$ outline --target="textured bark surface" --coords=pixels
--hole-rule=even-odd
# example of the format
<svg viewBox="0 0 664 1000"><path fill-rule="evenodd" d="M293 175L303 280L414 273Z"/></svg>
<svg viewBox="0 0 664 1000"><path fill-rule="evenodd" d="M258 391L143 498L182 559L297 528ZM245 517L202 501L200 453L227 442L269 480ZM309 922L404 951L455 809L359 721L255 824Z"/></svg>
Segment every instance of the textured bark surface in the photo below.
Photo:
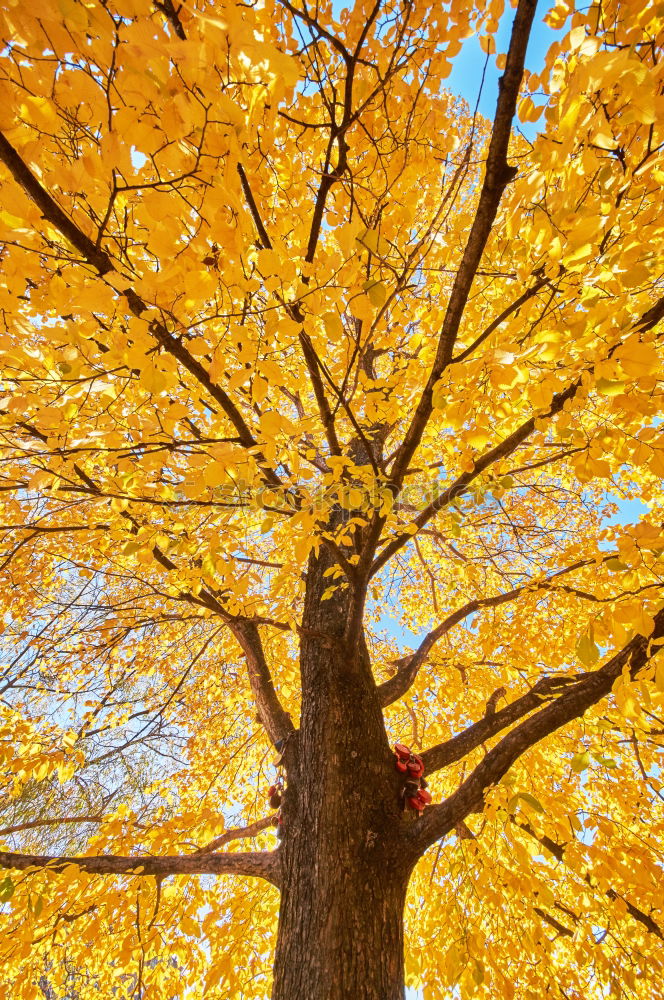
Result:
<svg viewBox="0 0 664 1000"><path fill-rule="evenodd" d="M323 575L334 559L325 552L309 563L301 661L303 701L300 731L286 746L289 779L283 807L284 835L280 851L282 896L274 976L273 1000L301 997L311 1000L403 1000L403 910L409 870L396 848L399 830L403 823L398 800L398 779L385 734L379 701L363 641L348 649L342 636L350 613L348 591L340 591L326 602L319 599L330 580Z"/></svg>
<svg viewBox="0 0 664 1000"><path fill-rule="evenodd" d="M399 873L341 852L342 856L335 860L331 855L319 861L312 873L313 877L287 879L283 887L278 939L274 970L273 1000L302 997L312 1000L404 1000L403 937L403 910L407 880Z"/></svg>

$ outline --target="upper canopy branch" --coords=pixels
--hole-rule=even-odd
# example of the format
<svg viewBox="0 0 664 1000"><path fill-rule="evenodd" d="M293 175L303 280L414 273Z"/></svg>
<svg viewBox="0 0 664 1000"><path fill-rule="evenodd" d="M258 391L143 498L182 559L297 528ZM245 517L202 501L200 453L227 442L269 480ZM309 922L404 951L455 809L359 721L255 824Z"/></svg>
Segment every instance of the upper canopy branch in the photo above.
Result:
<svg viewBox="0 0 664 1000"><path fill-rule="evenodd" d="M624 667L628 666L632 679L646 664L658 649L652 647L652 640L664 637L664 608L655 615L653 630L649 636L637 635L599 669L585 674L577 681L568 686L563 694L521 723L509 733L491 750L453 794L443 802L428 809L411 835L413 847L419 855L432 843L444 836L469 814L482 809L485 791L500 780L524 752L574 719L579 718L591 707L609 694L615 681L621 674ZM442 748L435 748L443 759ZM493 721L501 712L489 718Z"/></svg>
<svg viewBox="0 0 664 1000"><path fill-rule="evenodd" d="M42 185L4 135L0 132L0 160L5 163L14 179L39 208L43 215L81 255L86 263L93 267L101 278L113 272L124 280L125 276L119 274L110 256L93 242L67 215ZM152 317L148 324L149 331L161 347L175 358L196 380L220 406L237 432L239 442L245 449L252 449L265 484L272 486L281 486L281 479L269 466L248 426L238 408L225 391L212 379L202 363L192 355L182 340L171 333L162 321ZM132 314L140 318L150 308L132 287L127 287L120 292L125 298Z"/></svg>
<svg viewBox="0 0 664 1000"><path fill-rule="evenodd" d="M532 416L506 438L475 460L472 469L463 473L445 490L419 513L413 520L418 529L423 527L441 510L462 494L473 481L496 462L511 455L535 430L536 420L550 418L562 410L566 402L574 398L581 385L580 377L563 391L555 395L547 413L543 415ZM388 542L376 557L371 568L370 577L376 574L395 552L402 548L413 536L412 532L405 532L396 536Z"/></svg>
<svg viewBox="0 0 664 1000"><path fill-rule="evenodd" d="M279 1L295 17L301 19L317 37L324 37L341 56L345 66L341 121L335 121L334 112L330 109L329 135L325 152L321 178L315 198L305 257L306 262L311 264L314 260L320 237L328 195L333 186L343 175L347 167L347 144L344 136L353 119L353 92L355 71L361 50L380 10L382 0L376 0L367 18L352 55L333 34L327 31L306 10L301 11L286 0ZM291 319L302 326L298 337L328 445L332 455L342 455L342 450L336 428L334 415L325 391L324 376L331 382L308 334L303 327L304 313L299 302L282 302ZM272 243L253 194L244 167L237 165L244 195L257 232L259 243L263 248L272 249ZM331 383L334 390L355 428L360 429L340 391ZM332 152L337 147L337 164L332 166ZM303 283L309 284L306 276Z"/></svg>
<svg viewBox="0 0 664 1000"><path fill-rule="evenodd" d="M514 454L521 444L528 440L536 428L537 421L549 419L562 411L566 403L575 397L582 385L584 375L580 376L564 390L555 394L546 413L533 415L501 442L476 459L471 469L463 473L418 514L412 520L418 529L422 528L440 511L465 492L469 485L480 475L497 462ZM368 576L373 577L388 561L391 557L412 539L413 532L403 532L387 542L375 558ZM644 332L651 329L664 318L664 297L657 300L633 325L631 329L636 332ZM619 344L615 344L608 353L609 358Z"/></svg>
<svg viewBox="0 0 664 1000"><path fill-rule="evenodd" d="M34 855L0 851L0 868L17 870L46 869L52 872L59 872L72 865L92 874L157 876L162 877L170 875L229 874L258 877L279 886L279 864L276 852L254 852L221 854L205 853L156 857L148 856L123 856L105 855L90 857Z"/></svg>
<svg viewBox="0 0 664 1000"><path fill-rule="evenodd" d="M301 327L298 337L328 444L332 454L341 455L341 449L337 435L333 414L326 395L321 373L322 366L311 341L305 330ZM259 246L265 249L272 249L273 246L252 191L246 172L240 163L237 168L245 198L257 232ZM291 303L280 301L291 320L299 324L303 323L304 315L298 302Z"/></svg>
<svg viewBox="0 0 664 1000"><path fill-rule="evenodd" d="M433 366L412 420L394 461L391 478L395 488L399 489L414 453L418 446L433 409L433 388L452 358L454 345L472 286L506 185L515 176L516 170L507 164L507 153L512 123L524 68L526 51L536 7L536 0L519 0L512 28L504 75L499 79L499 92L481 193L460 266L456 274L443 323Z"/></svg>
<svg viewBox="0 0 664 1000"><path fill-rule="evenodd" d="M76 824L99 823L103 820L101 814L97 813L96 814L75 816L53 817L48 818L42 817L38 819L27 821L21 823L0 828L0 837L5 837L12 834L45 826L57 826L61 824Z"/></svg>
<svg viewBox="0 0 664 1000"><path fill-rule="evenodd" d="M584 375L580 376L564 390L555 394L547 412L532 416L506 438L475 460L472 469L463 473L418 514L413 520L418 529L422 528L440 511L465 492L469 485L480 475L497 462L512 455L532 434L536 428L536 422L549 419L562 411L566 403L575 397L582 385ZM375 575L388 561L394 553L398 551L413 538L412 532L403 532L387 542L375 558L370 569L369 576ZM664 318L664 296L655 302L632 326L631 331L642 333L651 329ZM607 356L610 357L618 345L619 341L609 351Z"/></svg>
<svg viewBox="0 0 664 1000"><path fill-rule="evenodd" d="M341 56L345 62L349 62L352 58L350 53L338 37L324 27L319 20L314 17L306 10L301 10L289 2L289 0L279 0L279 3L296 18L304 22L310 29L314 29L318 36L326 39L330 44Z"/></svg>
<svg viewBox="0 0 664 1000"><path fill-rule="evenodd" d="M512 314L516 312L545 286L551 283L548 277L539 275L533 285L532 285L499 313L470 345L460 353L451 359L450 364L458 364L473 354L481 344L485 342Z"/></svg>

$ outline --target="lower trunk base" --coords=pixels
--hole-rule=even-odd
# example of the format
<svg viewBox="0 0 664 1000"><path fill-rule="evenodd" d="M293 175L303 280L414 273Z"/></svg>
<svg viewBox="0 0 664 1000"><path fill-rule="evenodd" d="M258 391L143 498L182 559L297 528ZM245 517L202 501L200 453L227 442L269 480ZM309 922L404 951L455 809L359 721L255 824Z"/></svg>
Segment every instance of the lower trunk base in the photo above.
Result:
<svg viewBox="0 0 664 1000"><path fill-rule="evenodd" d="M305 886L306 874L299 885L284 886L276 951L272 1000L404 1000L403 916L406 888L405 880L389 878L390 873L337 867L315 886Z"/></svg>

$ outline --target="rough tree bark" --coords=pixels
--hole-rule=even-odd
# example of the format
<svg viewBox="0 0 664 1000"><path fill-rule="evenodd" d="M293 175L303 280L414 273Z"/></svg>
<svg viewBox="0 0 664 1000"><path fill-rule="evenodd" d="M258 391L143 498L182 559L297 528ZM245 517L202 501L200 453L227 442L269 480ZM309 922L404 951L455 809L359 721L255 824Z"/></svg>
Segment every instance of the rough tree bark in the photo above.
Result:
<svg viewBox="0 0 664 1000"><path fill-rule="evenodd" d="M347 627L353 608L349 590L340 590L327 601L320 599L330 580L323 574L336 560L326 549L309 561L302 635L302 712L299 731L286 744L288 780L283 809L284 836L280 850L282 895L275 964L273 1000L302 996L312 1000L341 1000L352 996L361 1000L402 1000L404 993L403 968L403 911L409 872L408 857L399 851L397 833L404 822L399 805L399 783L385 731L379 699L364 641L348 642Z"/></svg>

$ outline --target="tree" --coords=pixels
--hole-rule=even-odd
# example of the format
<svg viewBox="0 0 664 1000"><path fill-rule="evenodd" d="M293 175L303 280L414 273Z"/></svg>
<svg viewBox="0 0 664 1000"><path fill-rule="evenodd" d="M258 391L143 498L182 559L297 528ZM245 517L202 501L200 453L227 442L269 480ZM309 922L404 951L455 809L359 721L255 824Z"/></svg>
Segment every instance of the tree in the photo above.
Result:
<svg viewBox="0 0 664 1000"><path fill-rule="evenodd" d="M348 8L301 1L41 0L3 7L1 136L2 344L3 805L3 985L15 998L89 996L390 1000L404 997L404 976L427 997L650 998L662 995L662 736L664 725L662 534L664 451L661 430L664 42L662 8L642 0L539 11L558 33L540 73L525 69L535 2L430 5L378 0ZM492 122L444 89L455 56L474 33L487 56L476 83L496 64L501 74ZM393 743L421 753L433 803L421 811L405 803ZM265 794L280 767L286 779L278 833ZM507 51L496 56L499 23L509 25Z"/></svg>

